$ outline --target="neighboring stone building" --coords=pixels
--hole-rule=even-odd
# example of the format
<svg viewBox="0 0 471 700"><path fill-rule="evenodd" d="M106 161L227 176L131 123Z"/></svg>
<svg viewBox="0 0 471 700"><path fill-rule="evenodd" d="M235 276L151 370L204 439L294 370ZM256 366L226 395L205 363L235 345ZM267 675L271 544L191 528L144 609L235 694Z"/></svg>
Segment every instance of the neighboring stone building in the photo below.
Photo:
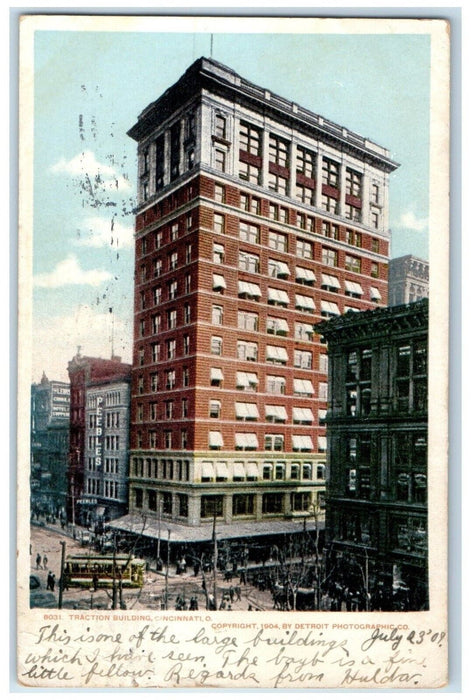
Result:
<svg viewBox="0 0 471 700"><path fill-rule="evenodd" d="M406 255L389 261L389 281L388 306L394 306L418 301L429 296L429 262L412 255Z"/></svg>
<svg viewBox="0 0 471 700"><path fill-rule="evenodd" d="M390 609L391 605L417 610L428 607L428 578L427 443L428 414L427 407L428 385L428 299L413 304L343 316L317 325L316 329L327 340L329 361L329 407L327 415L328 439L326 529L327 550L331 553L329 566L338 568L334 578L352 587L367 588L374 608Z"/></svg>
<svg viewBox="0 0 471 700"><path fill-rule="evenodd" d="M66 479L68 456L69 427L70 388L68 383L48 379L43 372L41 383L31 385L31 506L33 514L48 514L56 516L65 507L67 486Z"/></svg>
<svg viewBox="0 0 471 700"><path fill-rule="evenodd" d="M87 389L93 385L106 386L106 384L129 380L131 366L122 362L118 356L107 359L83 356L78 352L68 364L68 371L70 379L70 423L69 462L67 476L68 489L67 508L67 519L74 524L88 524L90 502L85 496L85 471L88 464L86 460L86 403Z"/></svg>
<svg viewBox="0 0 471 700"><path fill-rule="evenodd" d="M387 267L389 251L388 176L397 167L386 149L248 81L217 62L203 58L196 61L176 83L142 112L129 134L138 144L139 177L136 221L134 343L131 412L130 515L119 523L123 530L132 529L141 516L147 517L147 532L160 530L160 519L172 524L172 538L201 539L211 532L213 517L218 519L218 530L231 537L301 531L319 504L323 505L327 360L325 347L314 333L314 323L324 317L385 305L387 298Z"/></svg>
<svg viewBox="0 0 471 700"><path fill-rule="evenodd" d="M88 511L86 521L96 530L100 530L103 523L127 513L128 501L129 437L130 372L125 380L119 379L97 384L91 384L86 388L85 431L85 449L84 488L81 502L84 510Z"/></svg>

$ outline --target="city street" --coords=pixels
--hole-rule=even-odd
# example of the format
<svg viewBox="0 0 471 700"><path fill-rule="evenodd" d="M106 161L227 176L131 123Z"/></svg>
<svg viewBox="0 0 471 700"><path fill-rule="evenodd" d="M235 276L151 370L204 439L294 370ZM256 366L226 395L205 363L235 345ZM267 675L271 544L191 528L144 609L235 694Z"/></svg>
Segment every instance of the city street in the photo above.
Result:
<svg viewBox="0 0 471 700"><path fill-rule="evenodd" d="M41 579L42 591L46 592L47 579L49 570L54 574L56 583L53 594L58 602L61 555L61 541L66 541L65 554L86 554L90 547L80 545L68 532L60 530L60 526L39 526L31 525L31 573ZM253 585L240 583L238 576L233 578L232 582L225 581L222 573L218 571L217 582L217 609L225 595L225 610L272 610L273 601L270 591L261 591ZM142 589L134 588L124 588L123 599L127 609L162 609L165 593L166 582L165 571L158 573L150 568L144 574L144 585ZM196 597L199 610L206 609L206 598L202 585L202 574L195 577L192 568L188 568L187 573L177 575L174 566L170 566L168 578L168 609L176 610L178 596L188 603L192 597ZM112 609L112 589L101 589L97 590L77 587L71 587L63 592L63 609ZM206 575L209 593L213 593L212 573ZM41 566L37 568L36 560L38 553L41 557ZM234 588L231 603L230 596L230 588ZM44 567L44 560L46 555L47 562ZM240 599L238 599L238 589L240 589Z"/></svg>

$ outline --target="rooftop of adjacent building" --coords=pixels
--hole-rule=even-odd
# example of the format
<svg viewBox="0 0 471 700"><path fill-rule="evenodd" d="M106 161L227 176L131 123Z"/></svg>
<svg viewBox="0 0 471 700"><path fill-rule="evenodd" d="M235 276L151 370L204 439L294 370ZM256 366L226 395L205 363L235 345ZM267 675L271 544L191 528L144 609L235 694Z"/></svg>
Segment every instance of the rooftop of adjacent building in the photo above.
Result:
<svg viewBox="0 0 471 700"><path fill-rule="evenodd" d="M70 383L59 380L49 380L44 370L40 382L36 383L32 382L32 387L36 390L49 390L52 388L60 387L64 387L68 388Z"/></svg>
<svg viewBox="0 0 471 700"><path fill-rule="evenodd" d="M130 137L138 141L155 128L156 119L161 121L170 116L177 104L182 104L203 87L209 87L213 91L229 92L233 100L260 106L266 111L276 114L277 119L291 122L296 122L301 126L310 128L327 140L341 142L352 148L356 148L380 161L385 169L391 172L399 166L389 158L389 150L364 137L289 100L249 81L238 74L231 68L210 58L200 57L186 70L184 74L157 99L151 103L139 114L137 123L127 132Z"/></svg>
<svg viewBox="0 0 471 700"><path fill-rule="evenodd" d="M428 281L429 273L429 262L412 254L408 254L400 257L392 258L389 262L389 275L390 279L393 277L398 278L408 276L416 277L419 279Z"/></svg>
<svg viewBox="0 0 471 700"><path fill-rule="evenodd" d="M429 302L426 298L416 302L391 307L379 308L357 312L348 312L317 324L314 327L317 333L329 340L334 339L360 331L364 337L371 338L391 334L404 328L411 327L411 322L414 328L424 327L428 326L428 316Z"/></svg>
<svg viewBox="0 0 471 700"><path fill-rule="evenodd" d="M109 359L99 357L83 356L79 350L68 364L68 372L71 379L78 372L85 370L87 383L94 383L109 380L126 379L130 378L131 368L131 364L121 362L121 357L114 355Z"/></svg>
<svg viewBox="0 0 471 700"><path fill-rule="evenodd" d="M429 265L429 261L419 257L412 254L407 254L402 256L396 257L391 259L389 264L398 264L409 261L414 262L418 262L428 266Z"/></svg>

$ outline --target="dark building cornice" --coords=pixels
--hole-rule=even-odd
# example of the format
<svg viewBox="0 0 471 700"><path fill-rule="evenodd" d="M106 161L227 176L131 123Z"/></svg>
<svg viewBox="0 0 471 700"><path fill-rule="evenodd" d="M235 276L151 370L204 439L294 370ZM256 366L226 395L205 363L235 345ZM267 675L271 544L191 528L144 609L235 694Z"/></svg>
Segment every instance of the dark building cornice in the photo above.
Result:
<svg viewBox="0 0 471 700"><path fill-rule="evenodd" d="M427 298L414 303L359 312L349 312L314 325L317 333L322 336L328 341L333 341L341 343L352 340L382 338L404 332L423 329L428 327L429 306Z"/></svg>
<svg viewBox="0 0 471 700"><path fill-rule="evenodd" d="M151 103L141 113L136 124L126 133L136 141L141 141L151 134L158 124L162 123L172 115L180 106L194 97L200 96L205 89L238 104L247 106L260 114L272 116L279 122L286 124L334 146L343 152L350 152L371 163L385 172L393 172L400 165L389 158L389 153L386 149L363 137L290 101L248 81L240 76L231 69L213 60L202 57L193 63L176 83L165 91L157 100Z"/></svg>

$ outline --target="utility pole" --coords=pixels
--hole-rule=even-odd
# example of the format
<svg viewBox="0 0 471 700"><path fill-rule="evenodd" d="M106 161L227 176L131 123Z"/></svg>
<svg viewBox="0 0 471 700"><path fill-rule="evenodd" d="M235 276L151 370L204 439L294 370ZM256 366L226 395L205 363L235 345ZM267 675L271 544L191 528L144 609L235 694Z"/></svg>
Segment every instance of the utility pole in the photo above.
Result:
<svg viewBox="0 0 471 700"><path fill-rule="evenodd" d="M116 570L116 531L113 536L113 569L112 592L112 609L115 610L117 609L117 593Z"/></svg>
<svg viewBox="0 0 471 700"><path fill-rule="evenodd" d="M304 516L303 519L303 533L301 545L301 563L303 567L304 565L304 560L306 552L306 543L307 535L306 520L306 516Z"/></svg>
<svg viewBox="0 0 471 700"><path fill-rule="evenodd" d="M159 491L158 496L158 500L157 504L158 510L158 529L157 550L157 568L159 563L160 557L161 534L161 494Z"/></svg>
<svg viewBox="0 0 471 700"><path fill-rule="evenodd" d="M168 532L167 549L167 557L165 577L165 609L168 610L168 578L169 574L170 554L170 540L171 532L169 528Z"/></svg>
<svg viewBox="0 0 471 700"><path fill-rule="evenodd" d="M73 535L75 538L75 486L74 475L72 475L71 478L71 487L72 509L72 529Z"/></svg>
<svg viewBox="0 0 471 700"><path fill-rule="evenodd" d="M214 501L213 508L213 574L214 578L213 587L213 593L215 609L217 610L217 559L218 555L216 533L216 501Z"/></svg>
<svg viewBox="0 0 471 700"><path fill-rule="evenodd" d="M61 541L61 558L60 571L59 588L59 592L58 609L62 609L63 594L64 584L64 579L65 557L65 549L66 545L65 541Z"/></svg>

